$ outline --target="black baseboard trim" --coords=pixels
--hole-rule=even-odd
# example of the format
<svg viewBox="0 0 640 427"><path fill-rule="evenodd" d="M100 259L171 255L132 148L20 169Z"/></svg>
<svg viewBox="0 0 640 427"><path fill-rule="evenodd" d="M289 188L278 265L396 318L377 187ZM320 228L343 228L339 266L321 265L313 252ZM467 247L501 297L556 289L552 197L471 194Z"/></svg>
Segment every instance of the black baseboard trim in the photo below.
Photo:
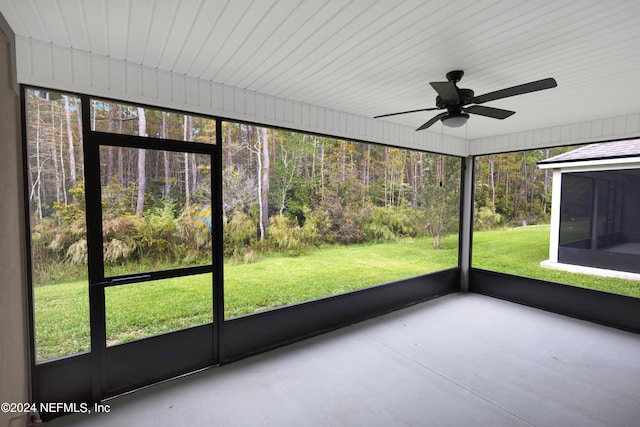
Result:
<svg viewBox="0 0 640 427"><path fill-rule="evenodd" d="M502 299L572 317L640 334L640 298L609 293L597 290L562 284L491 271L472 268L470 272L470 291L477 293Z"/></svg>
<svg viewBox="0 0 640 427"><path fill-rule="evenodd" d="M460 276L459 267L435 273L312 301L225 321L222 335L224 352L221 358L221 363L228 363L352 324L459 290Z"/></svg>
<svg viewBox="0 0 640 427"><path fill-rule="evenodd" d="M229 320L222 324L221 363L229 363L351 324L459 290L460 269L456 268L298 304ZM213 357L213 324L207 324L107 348L107 358L108 386L104 393L105 398L110 397L217 364ZM49 361L36 365L37 384L36 397L38 402L88 403L92 401L91 366L91 352L80 354ZM64 415L63 411L40 414L45 421Z"/></svg>

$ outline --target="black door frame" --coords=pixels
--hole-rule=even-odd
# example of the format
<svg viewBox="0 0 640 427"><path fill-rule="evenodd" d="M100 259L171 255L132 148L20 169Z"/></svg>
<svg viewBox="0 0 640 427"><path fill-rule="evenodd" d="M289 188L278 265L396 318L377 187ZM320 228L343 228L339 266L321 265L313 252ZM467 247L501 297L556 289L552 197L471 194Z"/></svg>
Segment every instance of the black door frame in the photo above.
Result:
<svg viewBox="0 0 640 427"><path fill-rule="evenodd" d="M218 363L220 359L220 331L224 314L222 282L222 229L213 213L221 208L220 132L220 121L216 121L216 145L101 132L90 130L91 104L92 96L81 95L82 111L86 206L91 347L92 399L97 402L107 397L115 395L136 385L174 376L178 373ZM105 277L103 255L102 224L102 205L100 171L100 147L111 146L208 155L211 159L212 251L212 263L208 265L130 274L114 277ZM203 273L212 273L213 322L107 348L106 337L105 288L112 286L125 286L146 281L191 275Z"/></svg>

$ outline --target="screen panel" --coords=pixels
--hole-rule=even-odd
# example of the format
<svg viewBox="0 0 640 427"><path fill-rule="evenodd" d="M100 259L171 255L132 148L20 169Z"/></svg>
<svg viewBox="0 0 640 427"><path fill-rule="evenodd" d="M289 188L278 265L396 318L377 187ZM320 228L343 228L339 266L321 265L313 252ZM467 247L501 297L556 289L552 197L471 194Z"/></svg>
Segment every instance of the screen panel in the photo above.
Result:
<svg viewBox="0 0 640 427"><path fill-rule="evenodd" d="M27 165L26 177L29 217L34 316L36 362L90 350L88 286L86 265L87 261L87 240L85 214L83 146L80 118L82 102L77 96L49 90L25 88L25 117Z"/></svg>
<svg viewBox="0 0 640 427"><path fill-rule="evenodd" d="M100 172L102 203L103 257L106 277L212 264L211 226L212 222L211 201L211 156L197 153L181 153L168 151L109 146L100 146Z"/></svg>
<svg viewBox="0 0 640 427"><path fill-rule="evenodd" d="M222 137L225 274L225 317L244 315L404 279L458 266L458 239L461 163L460 158L319 136L284 130L223 121Z"/></svg>
<svg viewBox="0 0 640 427"><path fill-rule="evenodd" d="M212 279L212 273L203 274L130 284L105 288L107 346L115 345L173 331L213 322Z"/></svg>
<svg viewBox="0 0 640 427"><path fill-rule="evenodd" d="M620 169L614 164L605 168L597 166L573 168L565 163L559 173L553 173L553 168L538 168L537 162L574 150L581 147L561 147L554 149L541 149L476 157L475 166L476 179L474 190L475 202L472 267L553 282L595 289L612 293L640 297L640 234L635 219L640 199L640 169ZM552 206L552 191L555 187L560 189L560 197L556 197L557 203ZM552 212L556 213L559 221L554 225ZM553 186L553 179L561 179L560 185Z"/></svg>

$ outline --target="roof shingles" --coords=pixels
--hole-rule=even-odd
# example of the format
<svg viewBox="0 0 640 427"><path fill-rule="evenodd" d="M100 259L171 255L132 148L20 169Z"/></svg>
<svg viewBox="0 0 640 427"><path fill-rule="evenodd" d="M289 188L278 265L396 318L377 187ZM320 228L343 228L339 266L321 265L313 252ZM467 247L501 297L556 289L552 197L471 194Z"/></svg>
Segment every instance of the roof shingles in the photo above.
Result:
<svg viewBox="0 0 640 427"><path fill-rule="evenodd" d="M538 162L540 164L548 164L564 162L569 162L587 160L594 160L610 158L636 157L640 156L640 139L634 139L630 140L622 140L588 145Z"/></svg>

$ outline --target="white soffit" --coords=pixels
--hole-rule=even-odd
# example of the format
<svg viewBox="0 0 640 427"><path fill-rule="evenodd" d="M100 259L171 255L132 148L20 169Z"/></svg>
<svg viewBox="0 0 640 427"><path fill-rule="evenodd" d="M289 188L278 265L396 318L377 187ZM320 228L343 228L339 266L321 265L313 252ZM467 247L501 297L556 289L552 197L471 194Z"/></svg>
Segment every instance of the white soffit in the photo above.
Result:
<svg viewBox="0 0 640 427"><path fill-rule="evenodd" d="M222 101L209 98L220 96L234 99L233 114L260 121L260 110L274 108L272 121L294 126L307 120L306 128L342 129L340 135L359 136L385 143L400 136L403 145L414 145L460 155L640 136L640 24L640 3L636 0L507 1L491 0L428 1L344 0L0 0L0 10L17 35L19 79L25 82L148 102L154 96L162 103L193 105L201 112L214 112ZM438 112L426 112L373 120L374 115L435 106L435 93L428 82L445 80L445 73L458 68L466 72L459 86L475 90L476 95L552 76L559 84L553 89L495 101L485 104L518 112L504 121L473 115L466 126L459 129L444 128L438 123L426 132L411 132ZM170 81L171 100L161 94Z"/></svg>
<svg viewBox="0 0 640 427"><path fill-rule="evenodd" d="M615 170L640 169L640 157L628 157L630 158L616 159L610 159L590 160L570 162L564 162L548 164L540 164L537 166L541 169L557 169L566 172L578 172L602 170Z"/></svg>

